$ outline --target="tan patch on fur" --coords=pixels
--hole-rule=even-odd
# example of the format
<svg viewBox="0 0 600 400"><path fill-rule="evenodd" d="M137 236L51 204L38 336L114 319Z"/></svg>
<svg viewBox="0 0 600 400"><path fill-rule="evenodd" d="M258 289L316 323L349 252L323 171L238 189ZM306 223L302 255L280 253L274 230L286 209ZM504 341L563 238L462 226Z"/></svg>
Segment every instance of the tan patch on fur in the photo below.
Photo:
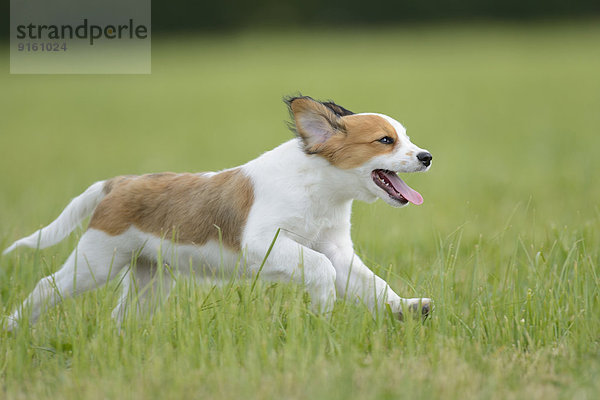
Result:
<svg viewBox="0 0 600 400"><path fill-rule="evenodd" d="M113 178L110 179L105 181L103 188L103 190L106 195L110 193L114 187L123 181L129 178L134 177L133 175L128 175L124 176L121 176Z"/></svg>
<svg viewBox="0 0 600 400"><path fill-rule="evenodd" d="M375 115L350 115L341 118L345 132L332 135L327 141L320 146L318 153L329 160L331 164L343 169L351 169L359 166L376 156L391 153L399 144L399 139L395 130L391 124L382 117ZM383 144L378 141L386 135L394 139L394 144Z"/></svg>
<svg viewBox="0 0 600 400"><path fill-rule="evenodd" d="M397 133L393 126L384 118L378 115L367 115L355 114L342 116L335 113L324 104L307 97L300 97L292 100L289 104L293 115L297 133L303 142L304 151L308 154L317 154L327 159L331 164L343 169L349 169L358 167L374 157L391 153L400 145ZM393 138L393 144L386 144L378 141L387 136Z"/></svg>
<svg viewBox="0 0 600 400"><path fill-rule="evenodd" d="M345 126L342 118L337 116L333 111L321 103L309 98L297 98L291 103L290 108L293 113L298 135L302 138L305 146L305 151L309 154L314 154L319 153L328 136L336 133L345 132Z"/></svg>
<svg viewBox="0 0 600 400"><path fill-rule="evenodd" d="M413 151L410 151L405 154L408 156L412 156L413 155Z"/></svg>
<svg viewBox="0 0 600 400"><path fill-rule="evenodd" d="M210 177L194 174L180 174L170 173L152 174L135 177L119 177L106 181L104 189L108 194L100 203L92 216L89 227L102 230L111 235L119 235L133 225L142 231L179 242L200 245L212 239L219 240L219 231L215 226L220 228L224 245L236 250L241 249L241 235L254 199L253 185L249 179L239 168L222 172Z"/></svg>

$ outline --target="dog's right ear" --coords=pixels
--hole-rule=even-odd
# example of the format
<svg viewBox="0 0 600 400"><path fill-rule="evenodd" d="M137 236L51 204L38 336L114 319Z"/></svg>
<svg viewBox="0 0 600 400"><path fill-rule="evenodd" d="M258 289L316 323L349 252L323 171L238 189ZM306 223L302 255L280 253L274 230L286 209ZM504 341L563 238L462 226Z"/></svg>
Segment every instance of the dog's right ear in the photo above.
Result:
<svg viewBox="0 0 600 400"><path fill-rule="evenodd" d="M340 116L335 113L327 106L307 96L286 98L285 101L288 105L291 115L294 121L295 129L293 129L302 140L304 145L304 150L309 154L314 154L318 153L325 142L334 135L345 134L345 128Z"/></svg>

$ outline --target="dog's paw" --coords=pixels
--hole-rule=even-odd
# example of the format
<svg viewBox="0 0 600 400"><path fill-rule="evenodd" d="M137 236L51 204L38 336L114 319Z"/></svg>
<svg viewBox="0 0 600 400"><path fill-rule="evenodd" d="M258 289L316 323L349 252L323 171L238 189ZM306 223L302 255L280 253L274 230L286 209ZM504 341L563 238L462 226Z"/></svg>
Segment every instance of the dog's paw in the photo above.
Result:
<svg viewBox="0 0 600 400"><path fill-rule="evenodd" d="M410 311L416 315L420 315L424 318L427 318L433 310L433 303L431 299L427 298L415 298L411 299L407 299L406 303Z"/></svg>
<svg viewBox="0 0 600 400"><path fill-rule="evenodd" d="M404 314L403 310L406 311L407 310L411 316L416 317L420 317L424 320L430 315L433 310L433 301L428 298L413 298L409 299L402 299L402 306L395 314L400 321L404 321Z"/></svg>

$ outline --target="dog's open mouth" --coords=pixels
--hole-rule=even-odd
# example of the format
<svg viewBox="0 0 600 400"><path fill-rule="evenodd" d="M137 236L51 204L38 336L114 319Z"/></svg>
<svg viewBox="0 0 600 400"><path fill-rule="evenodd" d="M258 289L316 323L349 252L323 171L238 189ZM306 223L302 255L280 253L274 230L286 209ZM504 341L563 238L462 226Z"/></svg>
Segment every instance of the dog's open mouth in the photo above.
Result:
<svg viewBox="0 0 600 400"><path fill-rule="evenodd" d="M423 198L418 192L408 186L395 172L381 169L377 169L371 172L372 178L376 185L383 189L391 198L403 204L410 202L416 205L419 205L423 203Z"/></svg>

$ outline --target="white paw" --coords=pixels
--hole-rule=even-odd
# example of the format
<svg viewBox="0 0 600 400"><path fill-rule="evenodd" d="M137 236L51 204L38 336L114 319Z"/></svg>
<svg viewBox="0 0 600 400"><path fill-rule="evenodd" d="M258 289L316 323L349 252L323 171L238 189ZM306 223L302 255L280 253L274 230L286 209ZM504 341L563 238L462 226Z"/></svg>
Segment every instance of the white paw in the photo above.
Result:
<svg viewBox="0 0 600 400"><path fill-rule="evenodd" d="M422 315L425 319L432 312L433 308L433 301L428 298L412 298L410 299L404 299L405 305L412 313L418 315Z"/></svg>
<svg viewBox="0 0 600 400"><path fill-rule="evenodd" d="M404 314L403 309L408 311L414 316L420 316L424 319L428 317L433 310L433 301L428 298L412 298L408 299L400 299L400 301L393 304L389 303L393 313L397 316L398 319L402 321L404 318Z"/></svg>

